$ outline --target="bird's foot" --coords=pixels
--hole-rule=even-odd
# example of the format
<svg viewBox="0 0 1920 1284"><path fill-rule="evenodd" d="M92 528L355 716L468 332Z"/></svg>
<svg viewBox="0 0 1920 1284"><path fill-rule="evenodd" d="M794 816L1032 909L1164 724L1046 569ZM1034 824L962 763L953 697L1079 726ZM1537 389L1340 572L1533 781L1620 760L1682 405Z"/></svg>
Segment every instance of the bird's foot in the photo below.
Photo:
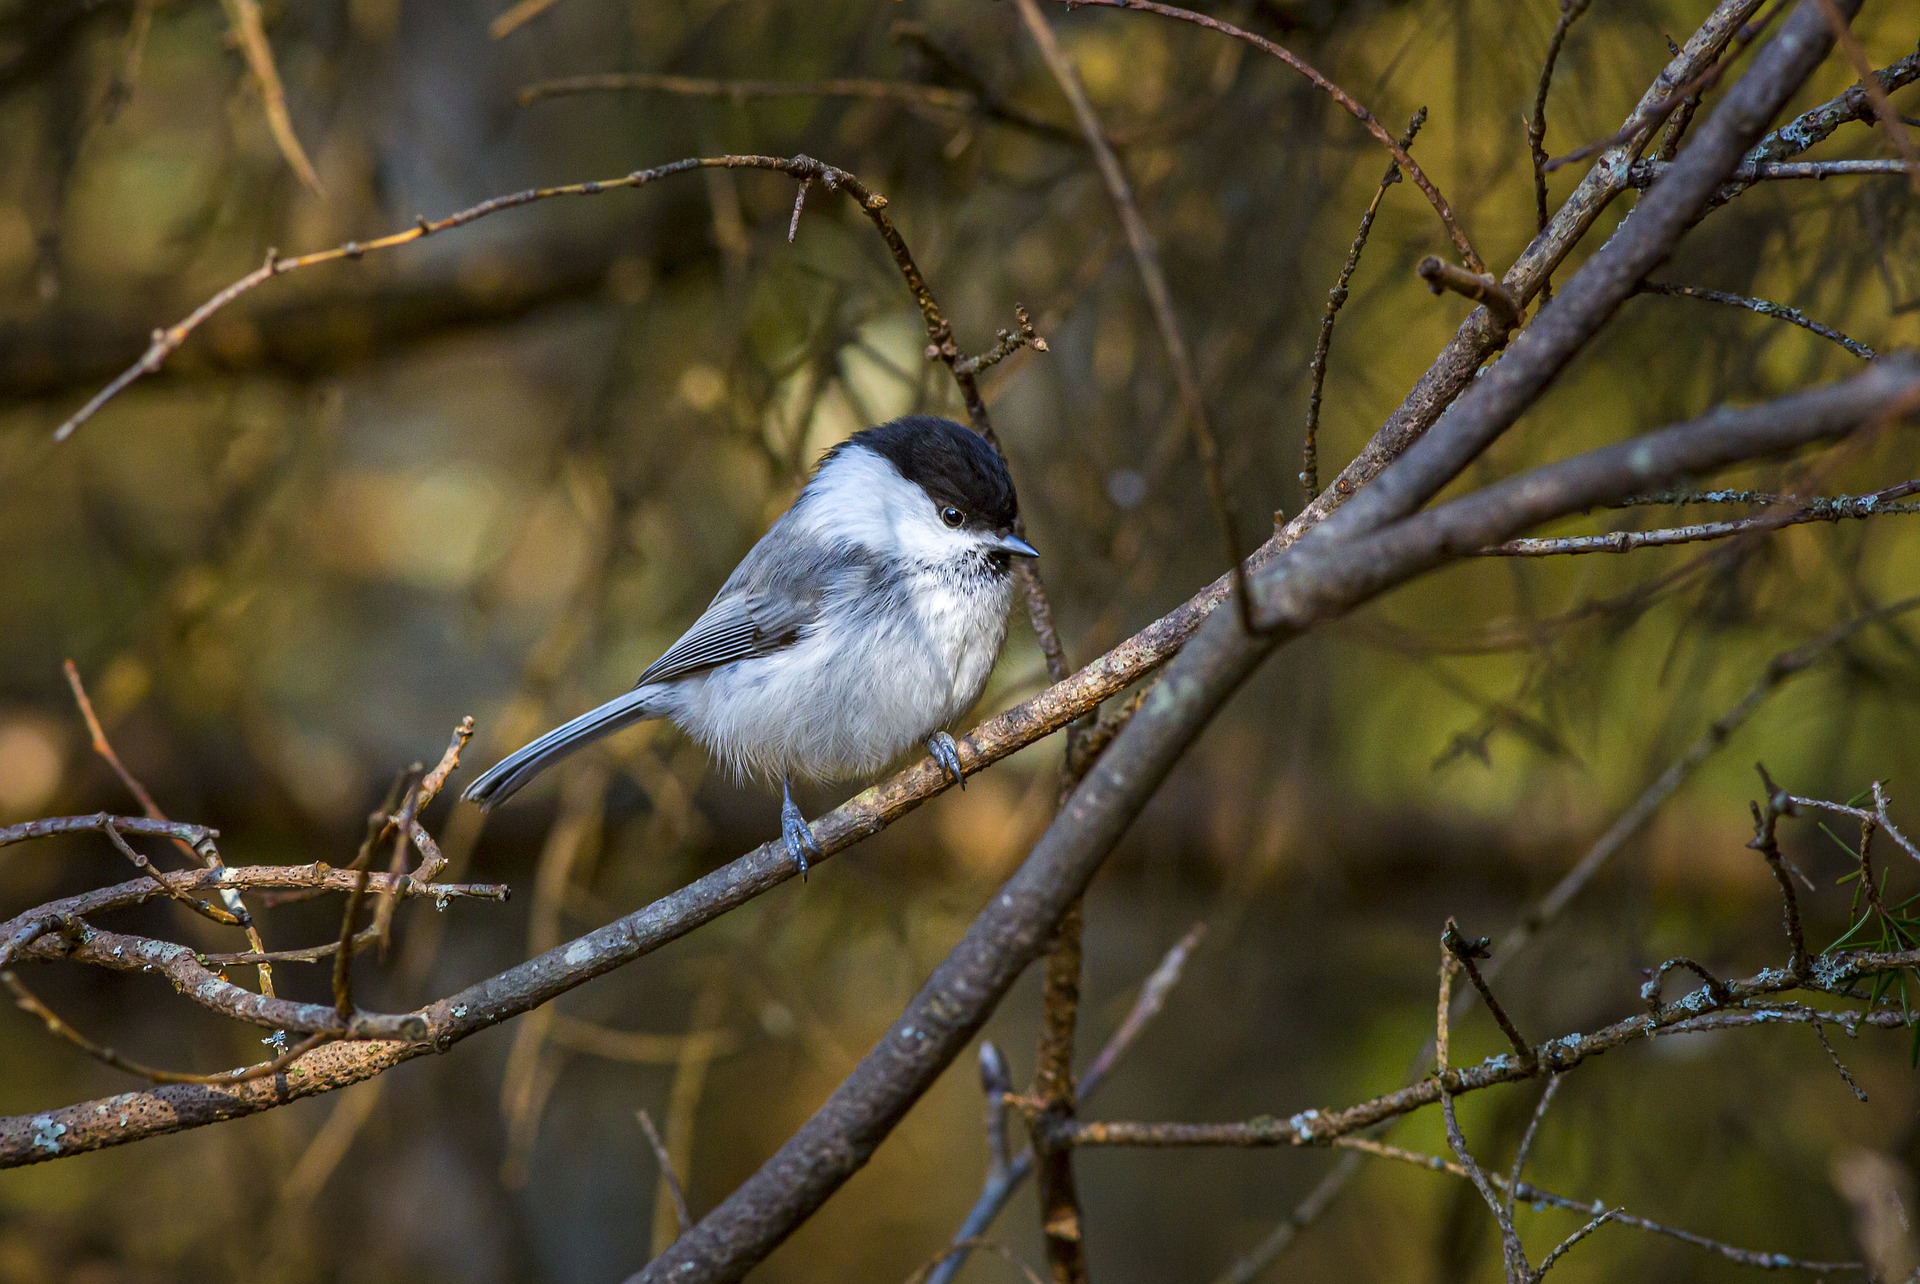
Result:
<svg viewBox="0 0 1920 1284"><path fill-rule="evenodd" d="M790 787L783 783L783 801L781 811L782 834L789 855L797 867L804 882L809 869L809 855L816 859L821 858L821 851L804 816L791 797Z"/></svg>
<svg viewBox="0 0 1920 1284"><path fill-rule="evenodd" d="M965 779L961 766L956 742L950 734L944 731L937 731L926 738L926 745L931 755L952 783L964 789Z"/></svg>

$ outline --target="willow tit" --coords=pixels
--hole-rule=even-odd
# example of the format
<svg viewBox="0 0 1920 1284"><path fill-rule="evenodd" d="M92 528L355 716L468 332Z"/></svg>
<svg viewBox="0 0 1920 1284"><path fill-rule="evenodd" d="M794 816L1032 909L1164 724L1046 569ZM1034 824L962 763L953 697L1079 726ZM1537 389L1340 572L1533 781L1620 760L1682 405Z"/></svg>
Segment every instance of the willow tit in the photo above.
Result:
<svg viewBox="0 0 1920 1284"><path fill-rule="evenodd" d="M947 419L915 415L862 431L827 452L795 501L750 551L690 629L641 675L635 688L569 721L508 756L472 783L462 796L486 809L502 802L562 756L634 722L667 717L701 743L736 776L781 780L783 839L802 875L819 849L790 792L794 775L823 781L870 775L922 742L954 783L964 784L955 742L945 728L976 703L1002 646L1011 591L1011 558L1039 556L1018 533L1015 487L997 451L980 436Z"/></svg>

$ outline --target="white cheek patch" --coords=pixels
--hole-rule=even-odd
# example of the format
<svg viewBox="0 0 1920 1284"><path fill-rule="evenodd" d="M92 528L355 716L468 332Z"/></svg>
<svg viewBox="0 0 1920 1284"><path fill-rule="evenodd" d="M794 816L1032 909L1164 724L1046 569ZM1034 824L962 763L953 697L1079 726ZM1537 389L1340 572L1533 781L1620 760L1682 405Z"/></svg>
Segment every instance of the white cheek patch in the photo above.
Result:
<svg viewBox="0 0 1920 1284"><path fill-rule="evenodd" d="M877 553L898 555L915 562L942 563L965 557L981 543L977 536L945 526L933 501L920 486L904 478L890 461L861 446L845 448L830 460L803 493L793 511L804 528L826 540L847 540Z"/></svg>

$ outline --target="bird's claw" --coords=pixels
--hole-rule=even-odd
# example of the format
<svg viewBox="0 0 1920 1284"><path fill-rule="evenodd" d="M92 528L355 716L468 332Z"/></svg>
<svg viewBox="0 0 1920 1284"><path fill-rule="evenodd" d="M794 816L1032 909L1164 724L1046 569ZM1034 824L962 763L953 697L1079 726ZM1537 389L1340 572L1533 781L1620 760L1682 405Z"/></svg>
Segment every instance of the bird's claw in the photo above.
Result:
<svg viewBox="0 0 1920 1284"><path fill-rule="evenodd" d="M816 860L821 857L821 851L804 816L792 799L790 792L785 792L781 811L781 822L783 838L789 855L795 864L802 879L806 879L809 868L809 854Z"/></svg>
<svg viewBox="0 0 1920 1284"><path fill-rule="evenodd" d="M944 731L937 731L927 737L926 745L932 757L940 766L950 781L964 790L965 780L960 761L956 742L950 734Z"/></svg>

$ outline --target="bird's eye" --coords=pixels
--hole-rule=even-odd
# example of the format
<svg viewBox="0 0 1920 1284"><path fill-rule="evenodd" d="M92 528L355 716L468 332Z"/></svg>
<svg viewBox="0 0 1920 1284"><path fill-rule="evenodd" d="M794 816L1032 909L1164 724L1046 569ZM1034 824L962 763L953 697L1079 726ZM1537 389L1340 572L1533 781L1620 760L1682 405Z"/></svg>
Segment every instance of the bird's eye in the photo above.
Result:
<svg viewBox="0 0 1920 1284"><path fill-rule="evenodd" d="M941 519L949 528L958 528L965 522L965 514L955 506L944 506L940 512Z"/></svg>

